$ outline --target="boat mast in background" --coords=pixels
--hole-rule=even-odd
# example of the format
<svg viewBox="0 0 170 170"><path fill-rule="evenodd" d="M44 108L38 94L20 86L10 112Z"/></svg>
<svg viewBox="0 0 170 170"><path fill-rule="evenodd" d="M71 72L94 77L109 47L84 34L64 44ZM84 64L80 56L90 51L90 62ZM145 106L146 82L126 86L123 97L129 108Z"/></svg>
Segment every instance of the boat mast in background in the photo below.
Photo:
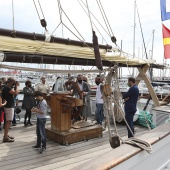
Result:
<svg viewBox="0 0 170 170"><path fill-rule="evenodd" d="M151 56L151 60L153 60L153 54L154 40L154 36L155 30L153 30L152 35L153 35L152 40L152 47ZM152 66L150 70L151 72L151 81L153 78L153 70Z"/></svg>
<svg viewBox="0 0 170 170"><path fill-rule="evenodd" d="M136 26L136 0L134 2L134 27L133 32L134 30L133 35L133 58L135 58L135 40ZM133 70L132 76L134 77L135 76L134 73L134 67Z"/></svg>

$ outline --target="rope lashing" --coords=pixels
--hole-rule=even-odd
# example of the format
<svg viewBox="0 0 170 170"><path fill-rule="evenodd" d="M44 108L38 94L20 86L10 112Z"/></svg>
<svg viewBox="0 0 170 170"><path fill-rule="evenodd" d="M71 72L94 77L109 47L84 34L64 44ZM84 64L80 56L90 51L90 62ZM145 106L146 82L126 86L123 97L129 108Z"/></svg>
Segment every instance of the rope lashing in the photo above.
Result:
<svg viewBox="0 0 170 170"><path fill-rule="evenodd" d="M127 127L133 135L134 136L134 135L126 120L124 115L125 115L123 110L122 108L115 99L112 93L108 97L106 93L105 94L103 89L102 96L103 94L104 104L104 112L106 115L107 122L109 133L110 140L109 138L109 140L112 148L118 147L119 145L118 137L123 143L124 143L136 146L142 149L148 151L146 152L151 153L151 146L148 142L135 138L134 137L129 139L125 140L124 140L118 135L116 123L115 119L115 115L113 111L112 102L112 100L117 107L126 124ZM105 79L105 83L107 83L111 85L112 78L115 77L117 79L118 77L116 76L117 72L117 66L114 66L109 72ZM116 132L115 134L111 133L109 117L109 112L110 110L113 114L113 116L115 131ZM120 90L121 89L117 88L116 90ZM115 83L118 83L118 81L115 81ZM115 142L117 143L118 142L117 146L115 143ZM119 87L119 85L115 86L117 87Z"/></svg>

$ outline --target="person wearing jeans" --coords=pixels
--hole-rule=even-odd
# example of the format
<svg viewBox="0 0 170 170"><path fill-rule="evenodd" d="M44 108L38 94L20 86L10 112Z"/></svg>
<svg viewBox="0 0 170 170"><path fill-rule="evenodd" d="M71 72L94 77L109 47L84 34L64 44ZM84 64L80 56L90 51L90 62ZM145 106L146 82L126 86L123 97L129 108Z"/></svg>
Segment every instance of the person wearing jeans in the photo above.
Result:
<svg viewBox="0 0 170 170"><path fill-rule="evenodd" d="M37 125L36 129L37 137L37 144L34 146L32 147L35 149L40 149L40 153L44 153L46 150L46 138L45 127L46 121L47 107L47 103L45 99L43 98L43 94L39 91L35 91L34 95L36 99L38 102L37 108L32 108L31 111L36 113L37 119Z"/></svg>
<svg viewBox="0 0 170 170"><path fill-rule="evenodd" d="M101 77L96 77L95 80L96 86L97 84L96 99L96 120L98 124L102 125L103 117L104 119L103 110L103 100L101 92L101 84L102 80Z"/></svg>
<svg viewBox="0 0 170 170"><path fill-rule="evenodd" d="M36 130L37 136L37 145L40 146L41 146L41 141L42 143L42 148L46 148L46 136L45 129L46 119L44 118L37 118L37 126Z"/></svg>
<svg viewBox="0 0 170 170"><path fill-rule="evenodd" d="M104 119L103 110L103 104L99 103L96 103L96 120L98 124L102 125L103 117Z"/></svg>

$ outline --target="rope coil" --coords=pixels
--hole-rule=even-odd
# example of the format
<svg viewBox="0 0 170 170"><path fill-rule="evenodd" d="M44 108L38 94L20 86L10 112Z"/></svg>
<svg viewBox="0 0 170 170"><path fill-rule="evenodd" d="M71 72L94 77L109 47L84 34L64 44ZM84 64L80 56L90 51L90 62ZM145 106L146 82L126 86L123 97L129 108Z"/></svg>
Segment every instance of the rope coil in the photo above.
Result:
<svg viewBox="0 0 170 170"><path fill-rule="evenodd" d="M142 149L147 151L149 154L152 151L151 146L148 142L138 139L134 137L127 139L128 140L123 140L118 134L115 118L115 113L113 112L112 101L113 101L119 111L120 116L121 115L125 122L127 127L132 134L134 135L125 118L125 116L124 112L122 108L119 104L117 100L116 101L112 93L110 96L106 96L104 92L102 90L102 94L104 102L104 112L106 115L106 120L108 128L110 140L111 138L112 140L113 136L117 136L122 142L124 144L128 144L136 146ZM110 71L106 77L105 82L105 83L109 83L111 86L111 81L113 77L116 78L116 81L115 81L117 85L116 87L119 87L118 83L117 70L118 67L116 66L114 66ZM109 117L109 111L112 112L113 119L114 123L115 133L111 133ZM115 89L118 90L121 95L121 93L119 88ZM120 95L119 97L121 97Z"/></svg>

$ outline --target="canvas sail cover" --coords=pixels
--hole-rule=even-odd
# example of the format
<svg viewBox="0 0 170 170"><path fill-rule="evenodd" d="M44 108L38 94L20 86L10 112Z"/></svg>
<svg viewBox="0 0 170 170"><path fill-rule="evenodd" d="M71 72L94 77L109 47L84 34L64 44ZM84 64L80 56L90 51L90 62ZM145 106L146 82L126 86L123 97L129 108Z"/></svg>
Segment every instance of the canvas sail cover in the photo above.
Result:
<svg viewBox="0 0 170 170"><path fill-rule="evenodd" d="M54 43L45 42L41 41L31 40L20 38L15 38L4 36L0 36L0 51L6 53L12 52L15 53L15 52L27 54L32 54L33 56L37 54L42 55L46 55L54 57L60 57L60 58L64 57L82 59L87 59L91 60L95 59L94 52L94 50L92 50L88 47L84 47ZM121 53L107 52L107 51L103 49L99 49L102 61L104 61L120 63L131 66L156 63L155 62L155 60L145 60L143 59L130 57Z"/></svg>

